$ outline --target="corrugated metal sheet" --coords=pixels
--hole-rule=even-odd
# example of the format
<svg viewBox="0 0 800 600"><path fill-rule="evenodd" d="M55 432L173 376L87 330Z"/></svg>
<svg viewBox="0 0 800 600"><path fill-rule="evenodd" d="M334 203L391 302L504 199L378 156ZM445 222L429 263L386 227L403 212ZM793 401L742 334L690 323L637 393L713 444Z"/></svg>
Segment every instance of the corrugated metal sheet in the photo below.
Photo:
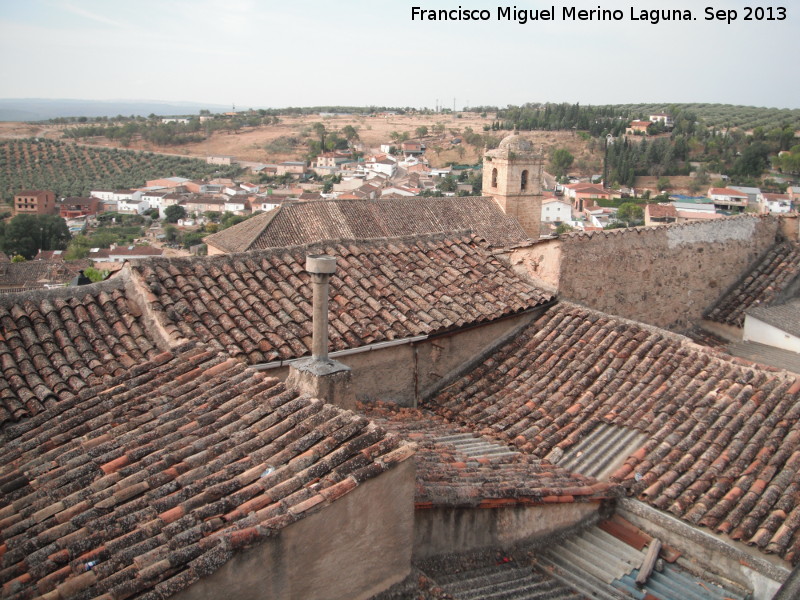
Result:
<svg viewBox="0 0 800 600"><path fill-rule="evenodd" d="M437 584L456 600L582 600L583 596L546 574L515 563L489 566L435 577Z"/></svg>
<svg viewBox="0 0 800 600"><path fill-rule="evenodd" d="M508 456L519 454L518 452L501 443L489 440L470 433L439 436L433 439L436 443L451 444L460 452L471 458L492 458Z"/></svg>
<svg viewBox="0 0 800 600"><path fill-rule="evenodd" d="M637 586L635 581L646 552L636 549L597 526L593 526L577 534L564 539L540 553L536 560L539 568L552 575L586 596L606 600L654 598L660 600L743 600L748 597L746 591L721 587L707 580L701 579L675 565L664 564L662 568L653 572L644 586Z"/></svg>
<svg viewBox="0 0 800 600"><path fill-rule="evenodd" d="M627 457L644 442L646 436L637 430L601 423L585 438L563 455L557 464L562 467L575 472L601 480L605 479L624 462Z"/></svg>

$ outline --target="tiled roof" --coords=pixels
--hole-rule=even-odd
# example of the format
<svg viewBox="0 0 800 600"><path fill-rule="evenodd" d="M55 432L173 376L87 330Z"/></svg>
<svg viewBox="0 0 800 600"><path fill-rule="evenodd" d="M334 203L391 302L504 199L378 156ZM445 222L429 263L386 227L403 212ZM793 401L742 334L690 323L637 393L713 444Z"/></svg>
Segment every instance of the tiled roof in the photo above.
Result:
<svg viewBox="0 0 800 600"><path fill-rule="evenodd" d="M506 215L491 197L461 197L427 198L409 197L405 198L373 200L353 200L339 199L313 202L289 202L266 214L258 216L205 238L208 243L226 252L235 252L312 243L324 240L381 238L420 234L471 230L494 246L507 246L527 241L529 237L516 220Z"/></svg>
<svg viewBox="0 0 800 600"><path fill-rule="evenodd" d="M724 196L728 196L740 198L748 198L747 194L738 190L733 189L729 188L710 188L708 192L709 196L715 195Z"/></svg>
<svg viewBox="0 0 800 600"><path fill-rule="evenodd" d="M712 307L703 315L709 320L738 327L743 327L745 311L760 306L769 306L787 292L800 273L800 243L785 242L776 245L730 290Z"/></svg>
<svg viewBox="0 0 800 600"><path fill-rule="evenodd" d="M503 439L534 455L543 458L555 450L568 451L603 422L640 430L648 439L610 477L629 493L678 517L791 560L800 557L800 503L800 384L786 373L749 368L707 353L679 336L562 302L549 310L516 339L485 360L480 366L424 405L445 418Z"/></svg>
<svg viewBox="0 0 800 600"><path fill-rule="evenodd" d="M4 262L0 268L0 287L17 291L28 289L42 289L46 284L55 285L69 283L78 273L82 269L87 268L91 263L85 260L77 261L48 261L33 260L16 263L12 262Z"/></svg>
<svg viewBox="0 0 800 600"><path fill-rule="evenodd" d="M148 259L132 267L148 291L148 302L172 336L205 341L253 364L296 358L311 353L312 292L305 268L305 255L320 252L337 258L337 273L331 278L330 307L330 350L336 351L379 342L427 334L491 320L547 303L552 297L523 281L507 266L484 249L480 241L468 235L454 236L423 236L401 239L335 242L239 254L189 259Z"/></svg>
<svg viewBox="0 0 800 600"><path fill-rule="evenodd" d="M676 218L678 213L674 205L672 204L646 204L646 210L651 218L665 218L669 217Z"/></svg>
<svg viewBox="0 0 800 600"><path fill-rule="evenodd" d="M284 385L202 346L189 344L162 354L101 385L89 387L32 418L6 428L0 436L0 487L4 496L0 512L0 580L3 598L165 598L220 568L235 552L273 536L282 528L327 505L412 455L413 449L360 416L285 389Z"/></svg>
<svg viewBox="0 0 800 600"><path fill-rule="evenodd" d="M382 427L415 444L416 482L415 504L418 509L443 506L456 507L496 508L505 506L571 502L593 500L610 497L609 485L555 466L530 455L511 450L490 440L469 433L469 429L449 423L431 412L384 403L360 405L360 411Z"/></svg>
<svg viewBox="0 0 800 600"><path fill-rule="evenodd" d="M72 399L85 388L121 374L158 353L155 343L147 334L138 308L127 300L122 282L110 282L67 289L4 295L0 298L0 424L36 414L60 401Z"/></svg>

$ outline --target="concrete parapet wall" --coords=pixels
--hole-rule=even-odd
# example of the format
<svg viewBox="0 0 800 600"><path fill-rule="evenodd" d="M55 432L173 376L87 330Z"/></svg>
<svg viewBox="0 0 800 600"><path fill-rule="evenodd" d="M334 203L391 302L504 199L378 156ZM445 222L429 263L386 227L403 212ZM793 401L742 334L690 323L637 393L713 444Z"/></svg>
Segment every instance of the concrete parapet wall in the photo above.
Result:
<svg viewBox="0 0 800 600"><path fill-rule="evenodd" d="M597 517L600 506L599 502L574 502L561 504L545 504L534 506L521 506L498 508L447 508L417 509L415 515L414 558L418 560L447 554L460 553L499 547L509 547L520 544L533 543Z"/></svg>

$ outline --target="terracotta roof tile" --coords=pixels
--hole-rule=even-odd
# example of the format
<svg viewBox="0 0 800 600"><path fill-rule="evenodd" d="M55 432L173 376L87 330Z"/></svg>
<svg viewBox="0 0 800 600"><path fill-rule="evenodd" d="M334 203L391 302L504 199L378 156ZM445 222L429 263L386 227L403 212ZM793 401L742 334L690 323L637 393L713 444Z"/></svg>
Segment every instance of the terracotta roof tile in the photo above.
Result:
<svg viewBox="0 0 800 600"><path fill-rule="evenodd" d="M513 451L487 437L465 435L471 430L450 423L428 411L401 407L386 403L373 403L359 407L372 420L399 436L414 442L417 484L415 502L418 509L439 506L489 508L511 505L528 505L559 502L596 501L610 496L609 485L581 475L570 472L530 455ZM459 444L456 439L465 437L467 446ZM476 444L481 447L481 451L471 450Z"/></svg>
<svg viewBox="0 0 800 600"><path fill-rule="evenodd" d="M206 242L226 252L234 252L314 243L328 239L336 240L357 238L365 239L403 236L467 230L471 230L494 246L506 246L520 243L530 238L516 220L506 215L491 197L464 197L430 198L406 197L377 200L351 200L339 198L334 200L285 203L279 208L207 237Z"/></svg>
<svg viewBox="0 0 800 600"><path fill-rule="evenodd" d="M0 484L4 495L0 514L0 579L5 597L26 598L54 592L60 597L174 593L218 568L238 550L257 543L310 512L320 510L367 479L380 474L413 454L413 449L362 417L285 389L283 384L191 342L148 360L119 376L87 385L80 391L23 421L7 425L0 434Z"/></svg>
<svg viewBox="0 0 800 600"><path fill-rule="evenodd" d="M197 259L153 259L137 263L132 269L153 297L151 308L174 338L199 339L254 364L296 358L310 353L312 288L304 268L306 253L324 253L337 257L337 273L331 278L330 350L335 351L388 340L405 338L492 320L549 302L552 297L520 279L510 268L493 257L478 239L465 235L404 237L387 240L324 242L320 244Z"/></svg>
<svg viewBox="0 0 800 600"><path fill-rule="evenodd" d="M704 526L790 560L798 558L800 518L795 511L800 485L800 399L794 379L785 373L749 368L707 353L680 336L564 303L552 308L514 340L424 406L444 418L503 440L537 457L545 457L555 449L568 450L590 434L600 422L642 431L647 439L610 478L628 493L694 524Z"/></svg>
<svg viewBox="0 0 800 600"><path fill-rule="evenodd" d="M57 402L72 397L82 389L125 372L137 363L153 358L160 352L137 311L125 299L124 281L120 280L78 288L13 294L0 296L0 368L3 376L0 380L0 424L36 414Z"/></svg>

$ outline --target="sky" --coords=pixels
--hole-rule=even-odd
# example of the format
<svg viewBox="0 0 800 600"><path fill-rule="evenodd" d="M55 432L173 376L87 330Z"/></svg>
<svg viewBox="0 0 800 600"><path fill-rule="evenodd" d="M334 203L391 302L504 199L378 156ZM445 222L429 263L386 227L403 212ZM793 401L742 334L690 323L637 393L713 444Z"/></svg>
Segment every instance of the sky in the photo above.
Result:
<svg viewBox="0 0 800 600"><path fill-rule="evenodd" d="M320 105L426 107L502 106L536 102L599 104L704 102L800 109L800 60L795 49L800 36L800 2L783 0L785 13L772 12L773 20L745 20L748 2L708 0L715 19L707 19L706 5L688 0L640 0L594 3L577 0L560 3L518 0L513 4L468 1L382 0L175 0L0 0L0 98L141 99L231 105L238 109ZM487 21L411 19L413 6L423 10L486 10ZM552 11L554 19L521 23L497 15L505 7ZM581 20L565 18L564 10L619 10L620 20ZM652 10L690 10L693 20L652 22ZM726 19L715 18L723 10Z"/></svg>

